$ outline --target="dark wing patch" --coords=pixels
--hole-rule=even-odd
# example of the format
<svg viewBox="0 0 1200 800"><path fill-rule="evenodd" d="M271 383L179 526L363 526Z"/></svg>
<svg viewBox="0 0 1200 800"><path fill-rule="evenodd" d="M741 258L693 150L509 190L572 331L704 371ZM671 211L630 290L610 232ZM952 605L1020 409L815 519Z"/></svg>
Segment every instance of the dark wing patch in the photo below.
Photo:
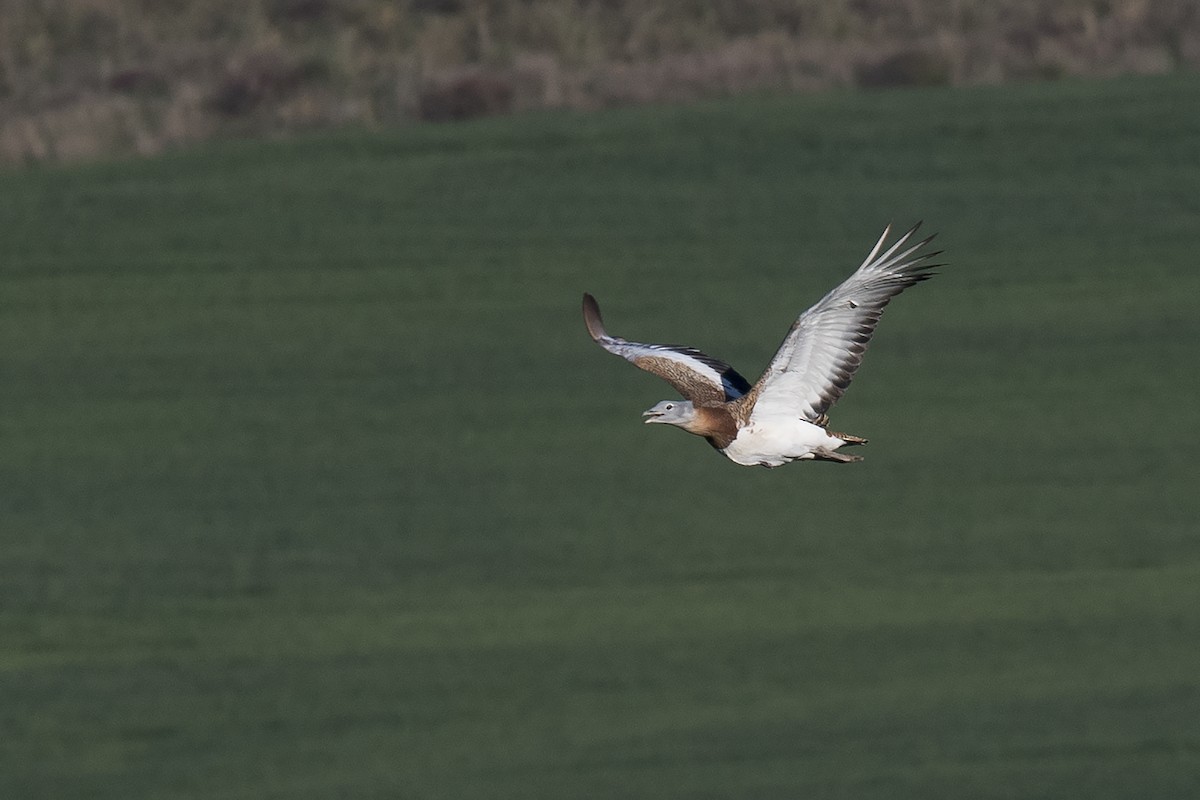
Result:
<svg viewBox="0 0 1200 800"><path fill-rule="evenodd" d="M685 398L699 405L734 400L749 391L750 383L728 364L691 347L633 342L609 335L605 329L598 304L592 295L585 293L583 297L583 314L590 336L603 348L626 359L640 368L664 379Z"/></svg>

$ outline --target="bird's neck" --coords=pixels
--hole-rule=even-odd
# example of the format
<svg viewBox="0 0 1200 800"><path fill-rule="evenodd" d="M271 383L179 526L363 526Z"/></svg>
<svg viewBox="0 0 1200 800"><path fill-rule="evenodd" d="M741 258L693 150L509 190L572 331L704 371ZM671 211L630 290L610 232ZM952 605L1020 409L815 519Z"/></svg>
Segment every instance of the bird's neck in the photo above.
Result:
<svg viewBox="0 0 1200 800"><path fill-rule="evenodd" d="M695 415L685 424L680 426L689 432L708 439L711 444L719 449L723 449L736 438L738 430L736 422L727 403L715 406L695 406Z"/></svg>

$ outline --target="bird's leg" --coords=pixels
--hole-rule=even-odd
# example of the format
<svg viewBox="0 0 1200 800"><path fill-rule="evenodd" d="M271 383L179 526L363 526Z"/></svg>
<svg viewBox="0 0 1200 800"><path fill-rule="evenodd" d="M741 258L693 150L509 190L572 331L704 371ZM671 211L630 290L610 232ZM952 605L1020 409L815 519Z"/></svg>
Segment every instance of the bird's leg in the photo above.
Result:
<svg viewBox="0 0 1200 800"><path fill-rule="evenodd" d="M824 448L818 448L813 451L814 460L824 460L841 463L850 463L862 461L863 457L840 453Z"/></svg>

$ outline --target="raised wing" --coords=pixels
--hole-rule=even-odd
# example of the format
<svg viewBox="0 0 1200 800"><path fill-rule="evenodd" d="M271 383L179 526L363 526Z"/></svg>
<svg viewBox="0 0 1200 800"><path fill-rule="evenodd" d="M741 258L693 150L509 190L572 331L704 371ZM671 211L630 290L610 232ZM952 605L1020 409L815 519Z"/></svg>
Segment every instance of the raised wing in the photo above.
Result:
<svg viewBox="0 0 1200 800"><path fill-rule="evenodd" d="M935 265L926 262L939 252L918 253L934 236L904 248L919 227L918 222L885 251L880 252L891 230L890 224L858 270L798 318L765 372L740 404L743 418L781 415L819 422L850 384L885 307L892 298L907 288L932 276Z"/></svg>
<svg viewBox="0 0 1200 800"><path fill-rule="evenodd" d="M590 336L603 348L664 379L685 398L697 404L726 402L740 397L751 389L748 381L727 364L690 347L632 342L609 335L605 330L599 307L594 297L586 292L583 296L583 314Z"/></svg>

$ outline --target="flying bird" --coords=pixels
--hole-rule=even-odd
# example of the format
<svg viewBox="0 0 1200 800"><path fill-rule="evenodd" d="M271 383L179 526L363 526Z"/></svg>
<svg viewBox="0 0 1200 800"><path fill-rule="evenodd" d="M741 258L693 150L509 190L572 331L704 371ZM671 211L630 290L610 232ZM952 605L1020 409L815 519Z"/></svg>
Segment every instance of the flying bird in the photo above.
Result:
<svg viewBox="0 0 1200 800"><path fill-rule="evenodd" d="M635 342L607 334L596 298L583 294L583 315L589 334L601 347L664 379L685 399L661 401L643 413L646 423L666 423L705 438L717 450L736 464L774 468L796 460L819 460L845 463L863 460L858 456L837 452L842 446L866 444L865 438L828 429L828 412L851 382L886 305L903 290L934 275L929 260L941 252L920 252L934 237L908 244L920 226L919 222L883 251L891 229L889 224L863 263L852 275L797 318L764 373L753 386L729 364L690 347Z"/></svg>

